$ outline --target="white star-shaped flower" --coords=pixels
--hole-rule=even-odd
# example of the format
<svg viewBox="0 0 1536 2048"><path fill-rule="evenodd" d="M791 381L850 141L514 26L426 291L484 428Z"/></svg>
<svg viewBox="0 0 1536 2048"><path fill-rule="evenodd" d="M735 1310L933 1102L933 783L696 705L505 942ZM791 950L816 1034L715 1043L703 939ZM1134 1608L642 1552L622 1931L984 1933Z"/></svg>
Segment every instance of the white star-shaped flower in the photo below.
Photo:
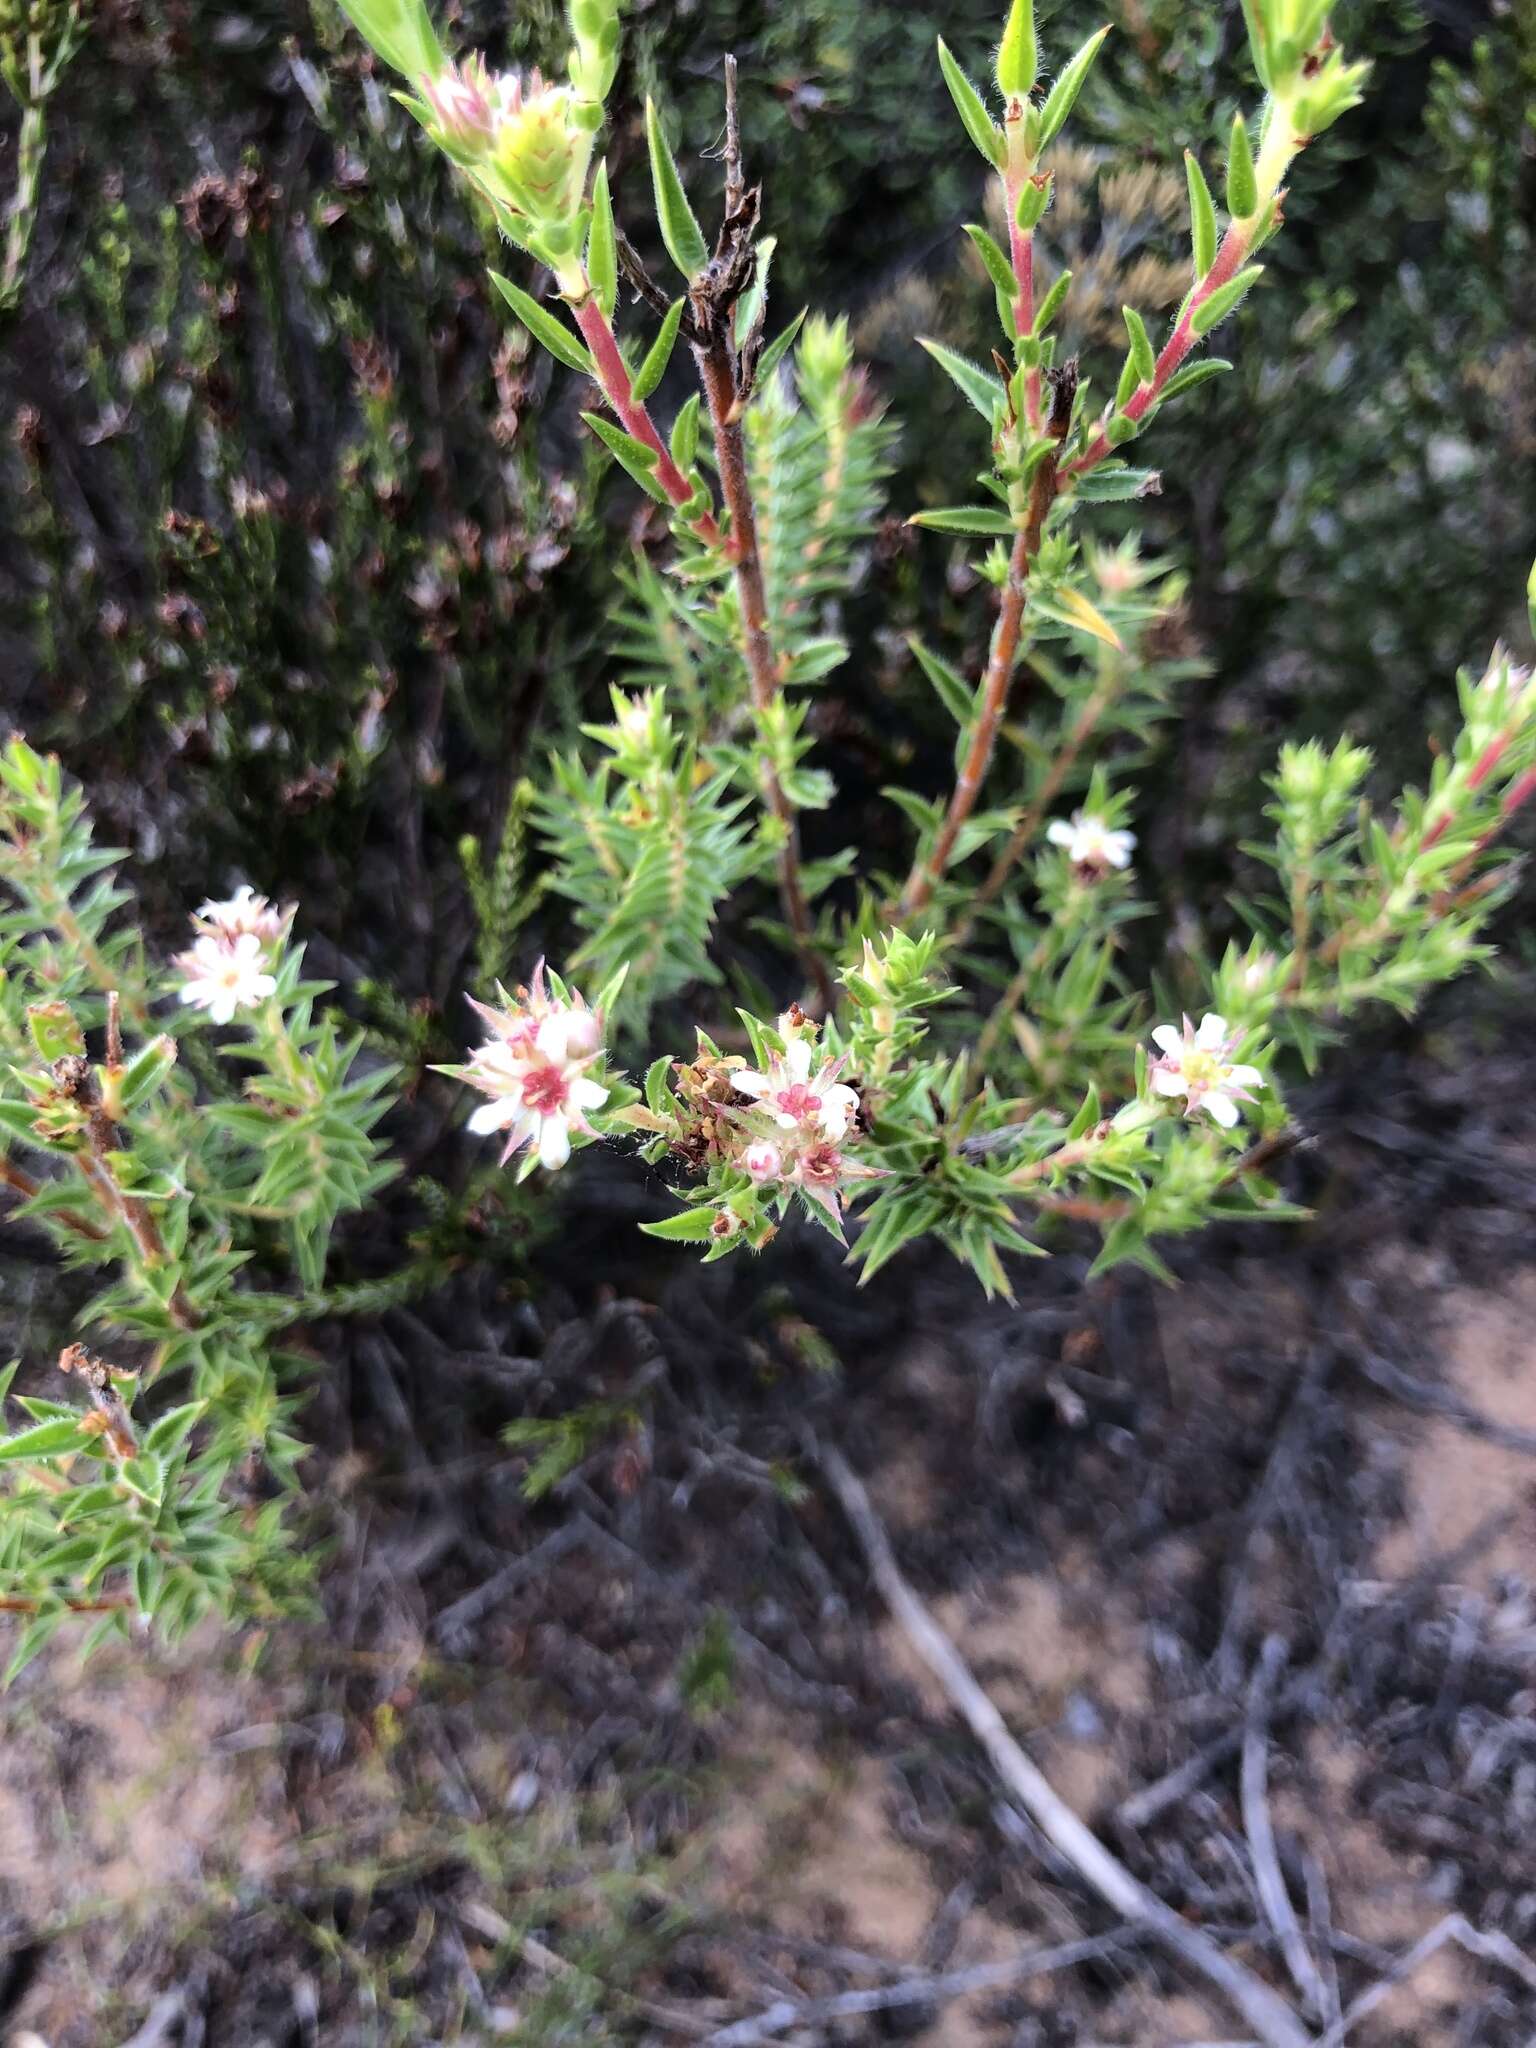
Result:
<svg viewBox="0 0 1536 2048"><path fill-rule="evenodd" d="M188 952L178 956L175 963L186 977L179 992L181 1003L205 1010L213 1023L227 1026L238 1011L256 1008L276 991L276 979L266 968L266 954L261 940L254 932L245 931L227 941L207 935L198 938Z"/></svg>
<svg viewBox="0 0 1536 2048"><path fill-rule="evenodd" d="M1197 1030L1186 1016L1181 1028L1167 1023L1156 1027L1150 1035L1161 1052L1150 1068L1151 1085L1157 1094L1170 1098L1184 1097L1186 1116L1203 1110L1222 1126L1229 1129L1239 1121L1239 1104L1254 1100L1250 1090L1267 1085L1257 1068L1229 1060L1237 1040L1229 1037L1225 1018L1213 1012L1203 1018Z"/></svg>
<svg viewBox="0 0 1536 2048"><path fill-rule="evenodd" d="M844 1137L860 1105L857 1091L835 1079L844 1062L827 1059L813 1075L814 1049L805 1037L791 1037L782 1055L772 1055L767 1070L740 1070L732 1076L737 1091L758 1101L782 1130L815 1130L834 1144Z"/></svg>
<svg viewBox="0 0 1536 2048"><path fill-rule="evenodd" d="M1129 868L1137 835L1127 830L1112 828L1100 816L1079 810L1070 820L1056 820L1049 825L1046 836L1049 842L1063 848L1074 865L1099 870Z"/></svg>

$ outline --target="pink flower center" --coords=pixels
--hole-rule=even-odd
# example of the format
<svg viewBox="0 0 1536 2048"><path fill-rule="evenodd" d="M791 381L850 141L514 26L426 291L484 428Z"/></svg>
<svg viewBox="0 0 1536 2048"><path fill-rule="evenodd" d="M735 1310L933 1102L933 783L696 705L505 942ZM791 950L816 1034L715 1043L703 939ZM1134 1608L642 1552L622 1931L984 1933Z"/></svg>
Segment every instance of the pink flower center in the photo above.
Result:
<svg viewBox="0 0 1536 2048"><path fill-rule="evenodd" d="M836 1185L841 1176L843 1160L834 1146L822 1146L813 1149L805 1154L800 1168L805 1180L819 1184Z"/></svg>
<svg viewBox="0 0 1536 2048"><path fill-rule="evenodd" d="M815 1090L803 1083L794 1083L778 1092L773 1099L781 1112L799 1121L804 1121L818 1114L821 1106L820 1099Z"/></svg>
<svg viewBox="0 0 1536 2048"><path fill-rule="evenodd" d="M567 1099L568 1083L562 1071L552 1064L540 1064L526 1074L522 1084L522 1094L525 1107L543 1116L553 1115L562 1109Z"/></svg>

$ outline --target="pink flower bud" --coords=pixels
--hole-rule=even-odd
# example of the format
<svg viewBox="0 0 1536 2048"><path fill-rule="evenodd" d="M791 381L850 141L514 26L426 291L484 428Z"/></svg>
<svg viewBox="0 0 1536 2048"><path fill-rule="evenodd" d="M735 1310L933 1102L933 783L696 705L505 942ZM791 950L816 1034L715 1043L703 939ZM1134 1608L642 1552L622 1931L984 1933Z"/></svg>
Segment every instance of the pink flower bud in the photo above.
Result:
<svg viewBox="0 0 1536 2048"><path fill-rule="evenodd" d="M566 1043L568 1056L573 1059L583 1059L597 1052L602 1044L601 1026L595 1014L584 1008L574 1008L566 1016Z"/></svg>
<svg viewBox="0 0 1536 2048"><path fill-rule="evenodd" d="M742 1155L741 1162L743 1168L752 1180L762 1183L778 1179L782 1173L783 1162L779 1149L770 1143L758 1142L748 1147Z"/></svg>
<svg viewBox="0 0 1536 2048"><path fill-rule="evenodd" d="M494 136L497 119L496 92L482 58L477 55L470 58L462 68L448 63L436 77L422 80L422 94L445 141L463 150L488 148Z"/></svg>

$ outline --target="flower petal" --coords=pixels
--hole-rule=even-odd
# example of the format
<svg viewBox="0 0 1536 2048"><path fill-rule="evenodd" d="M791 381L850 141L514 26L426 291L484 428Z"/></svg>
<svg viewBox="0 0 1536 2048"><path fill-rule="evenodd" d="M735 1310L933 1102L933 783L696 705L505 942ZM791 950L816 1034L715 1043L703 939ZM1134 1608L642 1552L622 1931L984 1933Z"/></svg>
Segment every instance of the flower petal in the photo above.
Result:
<svg viewBox="0 0 1536 2048"><path fill-rule="evenodd" d="M1055 820L1048 827L1046 837L1050 843L1059 846L1069 846L1075 836L1074 826L1064 820Z"/></svg>
<svg viewBox="0 0 1536 2048"><path fill-rule="evenodd" d="M1217 1049L1227 1037L1227 1024L1225 1018L1216 1013L1208 1013L1202 1020L1196 1035L1196 1044L1203 1049Z"/></svg>
<svg viewBox="0 0 1536 2048"><path fill-rule="evenodd" d="M1179 1071L1163 1068L1154 1068L1151 1072L1151 1081L1154 1092L1165 1097L1179 1096L1188 1094L1187 1084Z"/></svg>
<svg viewBox="0 0 1536 2048"><path fill-rule="evenodd" d="M732 1084L737 1091L750 1097L757 1098L768 1092L772 1085L770 1076L756 1070L743 1070L732 1074Z"/></svg>
<svg viewBox="0 0 1536 2048"><path fill-rule="evenodd" d="M556 1115L542 1118L538 1139L538 1154L541 1165L550 1170L558 1170L569 1160L571 1149L568 1127L563 1117Z"/></svg>
<svg viewBox="0 0 1536 2048"><path fill-rule="evenodd" d="M1179 1051L1183 1042L1179 1028L1171 1024L1163 1024L1154 1028L1150 1035L1153 1042L1165 1053L1172 1056Z"/></svg>
<svg viewBox="0 0 1536 2048"><path fill-rule="evenodd" d="M1238 1064L1229 1067L1226 1071L1225 1081L1244 1088L1261 1087L1266 1085L1262 1074L1255 1066Z"/></svg>
<svg viewBox="0 0 1536 2048"><path fill-rule="evenodd" d="M1237 1105L1229 1096L1218 1090L1212 1090L1204 1096L1199 1106L1205 1109L1219 1125L1229 1129L1239 1121L1239 1111Z"/></svg>
<svg viewBox="0 0 1536 2048"><path fill-rule="evenodd" d="M600 1084L586 1078L578 1078L570 1084L569 1097L581 1110L599 1108L607 1099L610 1091Z"/></svg>
<svg viewBox="0 0 1536 2048"><path fill-rule="evenodd" d="M478 1106L467 1120L466 1129L473 1135L485 1135L505 1129L522 1115L521 1105L510 1096L488 1101Z"/></svg>
<svg viewBox="0 0 1536 2048"><path fill-rule="evenodd" d="M557 1065L563 1063L567 1055L569 1035L569 1024L563 1012L555 1012L545 1017L539 1024L533 1040L538 1051L544 1058Z"/></svg>

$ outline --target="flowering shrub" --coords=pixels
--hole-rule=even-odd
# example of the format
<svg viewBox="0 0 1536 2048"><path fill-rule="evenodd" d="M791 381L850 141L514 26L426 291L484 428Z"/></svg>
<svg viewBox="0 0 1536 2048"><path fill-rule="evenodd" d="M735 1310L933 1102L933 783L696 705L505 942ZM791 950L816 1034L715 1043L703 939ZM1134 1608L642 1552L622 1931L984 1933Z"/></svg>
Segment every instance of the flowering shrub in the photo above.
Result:
<svg viewBox="0 0 1536 2048"><path fill-rule="evenodd" d="M1129 978L1127 928L1140 916L1131 817L1138 752L1189 667L1175 653L1180 583L1136 550L1094 537L1091 507L1157 492L1159 477L1126 457L1162 414L1232 366L1203 347L1259 283L1301 152L1359 101L1366 70L1336 46L1319 0L1248 0L1244 14L1263 103L1228 131L1222 213L1196 155L1185 152L1191 259L1183 297L1159 346L1135 305L1122 309L1126 351L1114 390L1096 395L1054 331L1072 278L1037 291L1035 241L1052 207L1055 147L1109 32L1102 29L1044 81L1030 0L1013 0L984 93L940 39L937 71L992 182L993 232L967 229L995 291L1000 340L990 367L923 343L983 424L991 457L976 504L919 510L911 524L982 545L975 567L998 606L984 673L974 681L921 641L911 655L957 727L948 799L890 791L917 836L905 877L801 855L801 820L836 794L814 755L806 697L848 658L837 626L880 519L889 422L854 364L846 324L801 316L773 335L768 318L772 241L759 235L764 196L746 173L733 63L727 59L719 227L706 235L653 102L644 124L656 228L679 284L653 277L617 221L608 165L595 148L619 59L614 0L573 0L568 80L494 75L480 54L450 62L420 0L347 0L350 18L403 81L401 98L509 242L544 266L551 296L497 273L496 286L528 333L602 397L583 419L670 525L671 559L644 548L623 572L613 724L584 728L602 754L558 758L537 807L554 890L572 901L581 937L570 966L608 981L618 1042L635 1043L659 1001L720 982L713 927L728 896L772 877L779 939L803 986L778 1022L705 1016L688 1048L651 1061L642 1097L518 1046L545 999L538 981L460 1077L490 1095L471 1128L510 1133L509 1151L562 1163L571 1135L641 1133L647 1159L673 1165L678 1213L648 1229L719 1255L763 1245L794 1206L842 1238L857 1208L852 1254L866 1277L913 1239L933 1234L995 1290L1007 1290L1003 1252L1033 1253L1053 1211L1100 1222L1103 1266L1129 1257L1159 1270L1152 1239L1223 1214L1288 1214L1261 1170L1288 1122L1276 1060L1291 1046L1310 1062L1344 1017L1373 998L1404 1005L1487 952L1477 934L1506 883L1489 843L1532 788L1536 694L1501 650L1480 682L1462 681L1463 733L1385 825L1362 800L1370 756L1353 744L1288 746L1273 777L1275 843L1255 851L1279 877L1217 963L1188 954L1176 994L1204 1021L1162 1024ZM651 410L681 342L698 378L664 435ZM621 290L655 319L649 336L619 331Z"/></svg>
<svg viewBox="0 0 1536 2048"><path fill-rule="evenodd" d="M910 661L956 729L949 786L888 792L912 842L901 873L846 852L807 860L801 823L836 797L810 722L813 695L848 659L841 609L859 589L880 521L893 426L857 367L846 322L801 315L773 332L761 189L749 182L729 62L718 230L706 237L654 104L644 133L658 237L681 282L663 286L623 234L599 142L620 56L616 0L572 0L567 78L496 74L478 53L450 62L419 0L347 0L355 25L402 81L400 98L504 239L540 269L494 283L521 328L594 391L586 425L655 510L616 579L613 716L514 800L516 875L539 836L545 889L570 905L567 969L470 997L488 1036L458 1065L468 1129L520 1176L557 1170L596 1140L633 1149L666 1173L676 1207L648 1230L718 1258L761 1247L796 1215L845 1240L865 1279L915 1240L933 1237L994 1292L1010 1288L1004 1255L1043 1255L1062 1217L1100 1230L1099 1269L1127 1259L1163 1271L1154 1240L1222 1216L1292 1215L1264 1171L1288 1129L1283 1080L1371 1001L1405 1008L1489 952L1482 929L1510 883L1497 835L1536 788L1536 688L1503 650L1460 684L1460 732L1434 759L1428 786L1383 807L1366 799L1370 754L1347 740L1285 746L1272 779L1271 838L1247 852L1274 871L1220 951L1183 936L1153 1000L1137 987L1136 771L1192 668L1179 633L1180 577L1095 528L1101 504L1123 523L1160 480L1126 453L1228 366L1203 345L1257 287L1303 150L1358 102L1364 72L1335 46L1318 0L1246 0L1249 44L1264 103L1229 129L1221 215L1199 161L1187 154L1188 285L1159 347L1132 305L1115 387L1096 394L1056 332L1070 279L1037 291L1034 241L1053 204L1053 147L1091 76L1103 30L1043 83L1031 6L1014 0L985 93L940 41L938 73L991 182L999 232L967 230L994 289L1000 344L987 365L923 344L980 423L977 502L919 510L910 523L967 549L996 610L979 678L915 638ZM180 1627L208 1606L284 1594L277 1530L297 1451L275 1338L321 1304L330 1229L390 1174L373 1138L389 1081L323 1011L284 912L247 890L197 912L192 946L157 976L59 767L15 741L0 763L0 873L17 905L4 924L2 1133L41 1167L6 1161L3 1181L73 1263L114 1269L89 1312L126 1351L65 1354L87 1399L24 1402L30 1424L0 1446L15 1476L0 1519L0 1599L30 1616L19 1659L78 1607ZM716 922L738 896L779 950L778 992L730 1007ZM656 422L681 347L699 387ZM493 919L506 894L472 869L475 903ZM488 931L480 960L505 958L507 934ZM649 320L620 322L621 288Z"/></svg>
<svg viewBox="0 0 1536 2048"><path fill-rule="evenodd" d="M95 846L79 794L64 787L58 764L14 739L0 753L0 881L10 902L0 924L1 1186L95 1288L80 1316L103 1350L72 1344L57 1362L81 1392L75 1402L18 1396L26 1423L0 1443L8 1487L0 1502L0 1608L27 1615L10 1666L18 1670L72 1612L91 1612L104 1632L142 1614L174 1634L210 1610L276 1608L299 1590L280 1535L303 1445L293 1430L296 1361L281 1350L282 1331L321 1308L331 1228L393 1176L371 1132L388 1104L389 1069L359 1064L361 1040L319 1007L330 985L306 977L291 919L248 889L196 912L194 943L163 972L150 964L114 872L116 856Z"/></svg>

